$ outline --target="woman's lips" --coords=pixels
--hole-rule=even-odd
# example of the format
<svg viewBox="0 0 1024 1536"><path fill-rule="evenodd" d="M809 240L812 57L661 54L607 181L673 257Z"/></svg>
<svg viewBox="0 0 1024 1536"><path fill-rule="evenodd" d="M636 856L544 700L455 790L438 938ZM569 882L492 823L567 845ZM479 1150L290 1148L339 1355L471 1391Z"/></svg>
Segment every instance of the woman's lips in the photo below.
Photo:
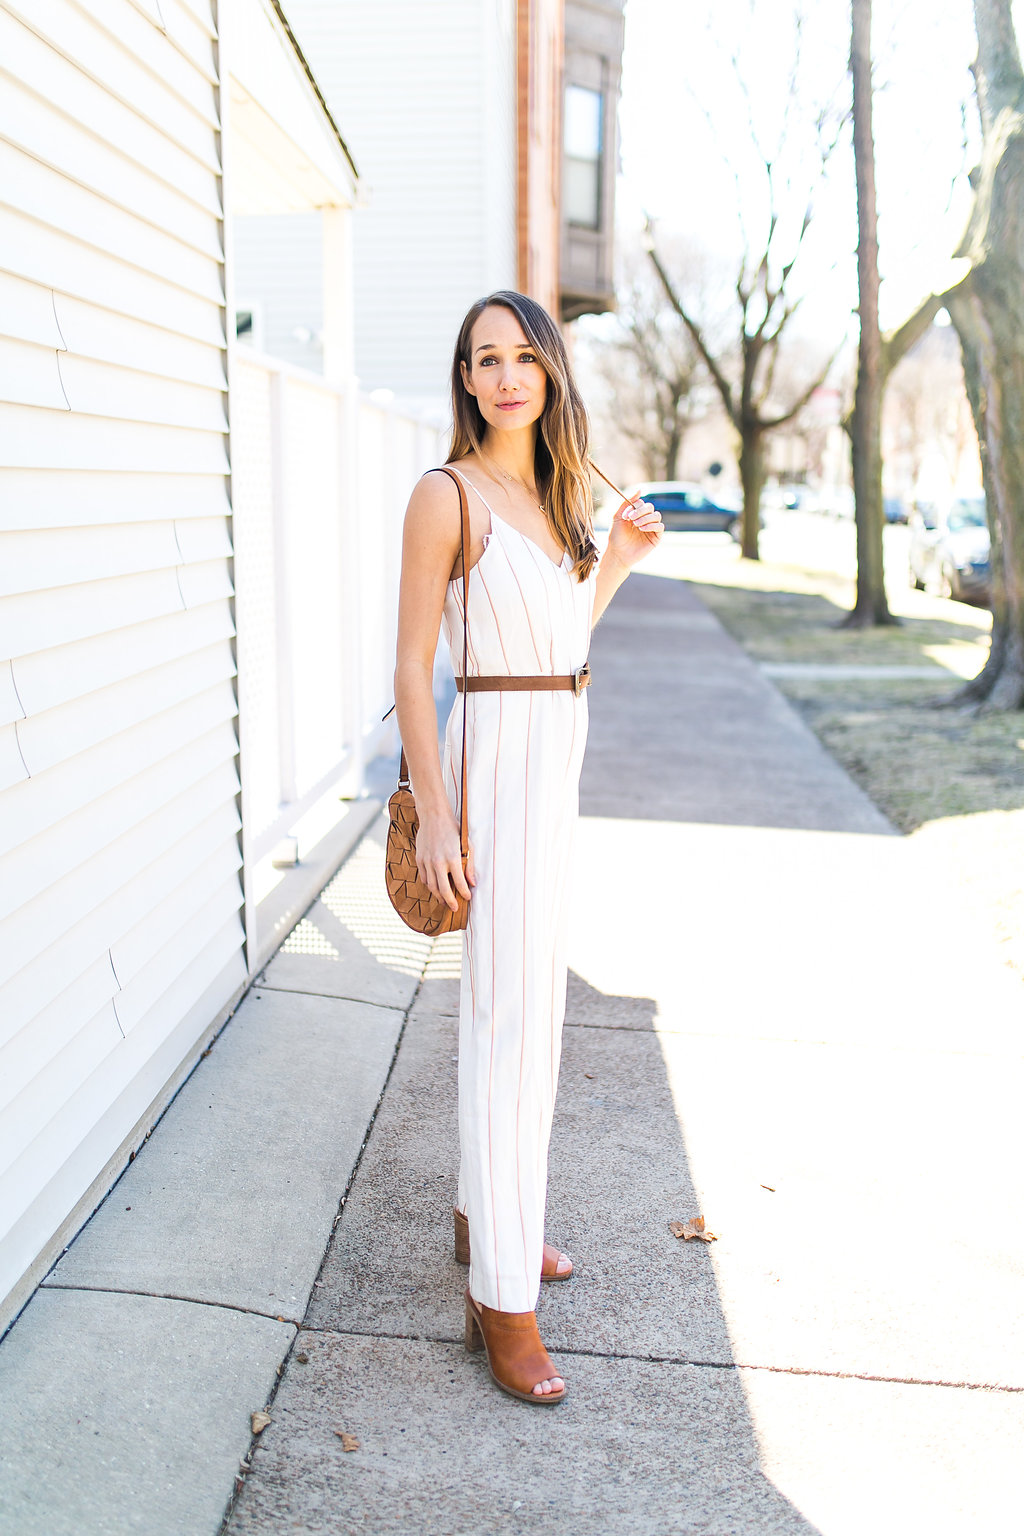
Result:
<svg viewBox="0 0 1024 1536"><path fill-rule="evenodd" d="M507 402L499 402L498 408L502 410L515 410L528 403L522 400Z"/></svg>

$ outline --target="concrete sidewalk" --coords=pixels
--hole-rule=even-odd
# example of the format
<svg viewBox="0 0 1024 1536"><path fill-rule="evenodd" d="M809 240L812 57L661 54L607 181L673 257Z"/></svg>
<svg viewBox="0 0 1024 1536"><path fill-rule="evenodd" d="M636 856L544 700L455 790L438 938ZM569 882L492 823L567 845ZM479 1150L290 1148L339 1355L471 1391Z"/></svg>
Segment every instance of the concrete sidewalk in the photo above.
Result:
<svg viewBox="0 0 1024 1536"><path fill-rule="evenodd" d="M769 683L680 582L634 575L594 634L591 738L584 778L567 1024L551 1160L548 1231L575 1259L573 1281L541 1290L541 1332L571 1386L567 1403L543 1415L498 1393L461 1341L463 1271L452 1260L458 939L427 945L396 922L381 892L378 826L295 931L102 1206L0 1345L0 1530L7 1536L214 1536L227 1507L227 1536L368 1531L416 1536L489 1536L490 1532L671 1533L989 1533L1013 1528L1024 1403L1024 1331L1021 1324L1020 989L980 930L827 755ZM710 1246L674 1240L667 1222L703 1211L719 1239ZM250 1448L248 1413L269 1403L272 1421Z"/></svg>

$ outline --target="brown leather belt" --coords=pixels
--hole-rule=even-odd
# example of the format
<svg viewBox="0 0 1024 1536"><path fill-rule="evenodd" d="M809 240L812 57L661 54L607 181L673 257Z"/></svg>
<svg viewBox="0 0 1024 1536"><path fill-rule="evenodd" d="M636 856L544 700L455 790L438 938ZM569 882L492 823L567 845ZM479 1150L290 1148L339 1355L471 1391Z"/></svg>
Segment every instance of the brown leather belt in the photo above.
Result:
<svg viewBox="0 0 1024 1536"><path fill-rule="evenodd" d="M585 663L573 673L561 675L546 674L533 676L518 675L470 676L466 679L456 676L457 691L479 692L488 691L546 691L571 690L578 698L585 687L590 686L591 676L589 663Z"/></svg>

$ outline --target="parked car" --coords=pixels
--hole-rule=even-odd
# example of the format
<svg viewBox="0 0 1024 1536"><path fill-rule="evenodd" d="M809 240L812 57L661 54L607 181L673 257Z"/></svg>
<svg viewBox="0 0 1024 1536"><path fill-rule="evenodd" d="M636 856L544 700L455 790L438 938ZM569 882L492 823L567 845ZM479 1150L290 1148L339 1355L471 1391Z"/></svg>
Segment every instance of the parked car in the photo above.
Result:
<svg viewBox="0 0 1024 1536"><path fill-rule="evenodd" d="M696 483L678 482L646 482L628 489L629 497L640 495L661 513L666 530L711 532L723 531L738 539L740 534L740 507L725 500L711 500Z"/></svg>
<svg viewBox="0 0 1024 1536"><path fill-rule="evenodd" d="M906 504L900 497L886 495L883 499L883 508L885 521L890 524L908 524L909 516Z"/></svg>
<svg viewBox="0 0 1024 1536"><path fill-rule="evenodd" d="M910 519L909 580L912 587L959 600L988 603L991 593L990 542L984 495L979 494L954 498L947 507L934 502L917 501Z"/></svg>

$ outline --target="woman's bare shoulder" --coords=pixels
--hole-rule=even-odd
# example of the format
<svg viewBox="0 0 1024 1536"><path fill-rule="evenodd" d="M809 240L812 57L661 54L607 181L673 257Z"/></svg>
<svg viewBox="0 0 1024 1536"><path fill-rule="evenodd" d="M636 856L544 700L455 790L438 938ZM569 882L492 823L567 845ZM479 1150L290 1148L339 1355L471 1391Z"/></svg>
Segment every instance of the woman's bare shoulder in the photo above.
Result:
<svg viewBox="0 0 1024 1536"><path fill-rule="evenodd" d="M458 488L450 475L438 469L424 472L415 485L409 499L406 518L424 530L443 536L447 535L458 541L460 529L460 501Z"/></svg>

